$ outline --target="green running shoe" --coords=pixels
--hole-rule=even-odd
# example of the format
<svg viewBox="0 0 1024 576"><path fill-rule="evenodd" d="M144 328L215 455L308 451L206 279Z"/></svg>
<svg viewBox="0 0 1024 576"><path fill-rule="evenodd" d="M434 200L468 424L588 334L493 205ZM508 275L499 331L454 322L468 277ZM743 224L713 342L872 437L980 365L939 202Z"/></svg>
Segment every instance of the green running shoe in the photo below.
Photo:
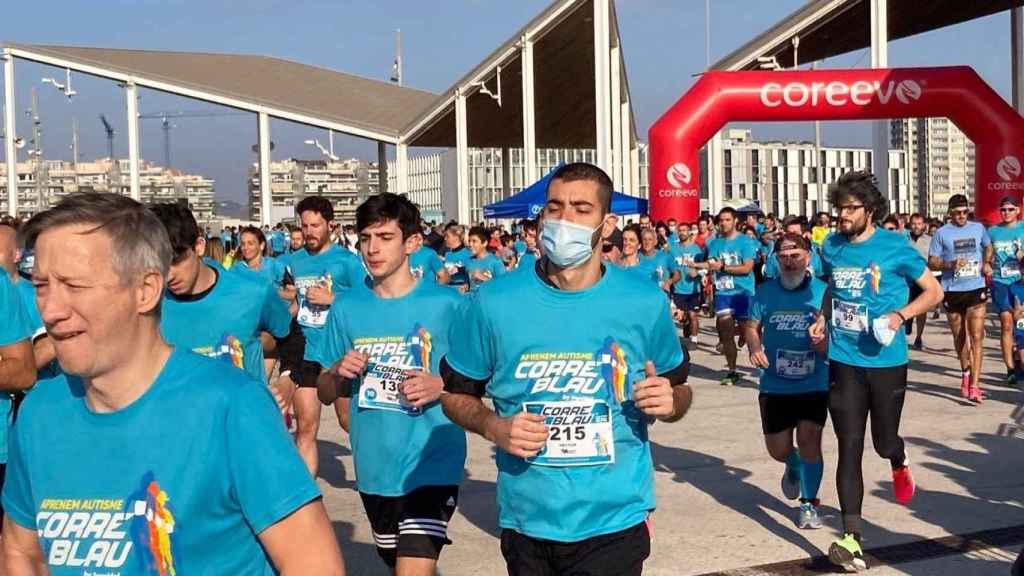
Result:
<svg viewBox="0 0 1024 576"><path fill-rule="evenodd" d="M740 381L740 377L739 373L735 372L729 372L725 377L720 380L720 385L725 386L732 386L736 385Z"/></svg>
<svg viewBox="0 0 1024 576"><path fill-rule="evenodd" d="M835 541L830 545L829 552L829 560L835 565L841 567L848 572L858 572L867 569L860 544L854 535L848 533L840 540Z"/></svg>

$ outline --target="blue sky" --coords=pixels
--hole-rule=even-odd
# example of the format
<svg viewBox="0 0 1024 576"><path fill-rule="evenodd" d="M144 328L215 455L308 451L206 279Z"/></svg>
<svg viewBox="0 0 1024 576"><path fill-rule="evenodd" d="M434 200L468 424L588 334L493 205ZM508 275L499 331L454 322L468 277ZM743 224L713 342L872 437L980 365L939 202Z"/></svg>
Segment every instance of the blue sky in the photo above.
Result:
<svg viewBox="0 0 1024 576"><path fill-rule="evenodd" d="M549 0L224 0L55 0L44 2L6 2L0 14L0 41L166 50L259 53L386 80L393 59L394 29L403 30L405 85L436 92L443 91L546 6ZM650 124L687 90L704 66L704 0L619 0L616 5L637 122L643 140ZM62 70L19 61L16 77L20 136L31 127L23 111L28 107L30 86L36 85L44 127L43 144L46 158L70 158L71 118L78 118L82 159L106 155L106 139L97 114L105 113L116 129L116 154L127 156L123 92L111 82L76 75L73 82L80 95L70 102L51 87L40 84L42 77L64 75ZM974 67L1000 94L1009 99L1009 15L1004 13L890 44L890 66L967 64ZM249 147L257 140L255 116L226 116L213 118L176 120L172 136L173 165L216 178L219 198L244 200L246 167L255 159ZM711 61L717 60L800 6L804 0L712 0ZM275 120L271 130L276 146L274 157L313 157L315 151L302 143L307 138L327 139L321 131ZM826 145L869 145L871 135L865 122L826 123L822 132ZM141 112L206 109L207 104L142 90ZM756 138L811 139L813 127L808 123L754 125ZM162 162L162 135L158 119L142 121L143 158ZM359 139L336 138L339 154L375 159L376 147ZM867 56L861 51L826 61L823 67L866 66Z"/></svg>

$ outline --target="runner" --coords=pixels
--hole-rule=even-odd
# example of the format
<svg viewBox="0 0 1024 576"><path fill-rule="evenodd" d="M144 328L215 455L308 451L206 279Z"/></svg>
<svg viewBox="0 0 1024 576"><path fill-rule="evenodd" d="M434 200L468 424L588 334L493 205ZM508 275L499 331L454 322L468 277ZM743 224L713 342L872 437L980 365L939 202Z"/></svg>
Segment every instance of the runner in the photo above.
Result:
<svg viewBox="0 0 1024 576"><path fill-rule="evenodd" d="M267 331L277 338L288 336L291 317L288 307L270 283L253 273L225 272L204 263L205 241L190 210L180 204L154 204L150 209L162 224L170 241L174 257L167 275L167 293L162 303L160 326L163 338L171 345L224 361L247 372L254 379L267 383L260 332Z"/></svg>
<svg viewBox="0 0 1024 576"><path fill-rule="evenodd" d="M469 276L471 289L476 289L482 284L505 273L505 268L501 260L488 250L488 234L486 229L480 226L471 228L469 235L469 249L471 256L465 263L466 270Z"/></svg>
<svg viewBox="0 0 1024 576"><path fill-rule="evenodd" d="M815 245L822 246L826 238L834 231L830 215L826 212L819 212L816 217L815 224L812 229L812 240Z"/></svg>
<svg viewBox="0 0 1024 576"><path fill-rule="evenodd" d="M532 270L540 254L539 248L537 242L537 220L524 220L522 228L522 251L517 250L518 257L517 268Z"/></svg>
<svg viewBox="0 0 1024 576"><path fill-rule="evenodd" d="M444 264L449 276L449 285L457 289L461 292L466 292L469 288L470 280L467 269L467 264L472 255L463 243L463 229L461 225L453 224L445 228L444 240L447 251L444 256Z"/></svg>
<svg viewBox="0 0 1024 576"><path fill-rule="evenodd" d="M720 383L729 386L735 385L741 377L737 370L737 349L736 336L739 331L738 323L747 320L749 316L749 305L755 289L753 269L757 248L750 239L736 230L736 210L726 206L718 214L719 235L708 243L706 264L700 265L713 273L714 277L716 323L721 351L725 355L728 371Z"/></svg>
<svg viewBox="0 0 1024 576"><path fill-rule="evenodd" d="M772 257L780 262L780 276L759 286L751 306L751 320L744 325L751 364L762 369L759 402L767 450L774 459L786 464L782 478L782 493L790 500L799 498L800 506L797 524L802 529L822 528L817 509L819 503L817 496L823 473L821 441L828 408L828 376L827 345L824 340L812 347L807 329L820 309L827 285L809 272L811 250L809 241L800 234L787 233L776 241ZM797 447L792 446L795 432Z"/></svg>
<svg viewBox="0 0 1024 576"><path fill-rule="evenodd" d="M945 292L944 304L962 369L961 386L961 396L977 404L983 400L979 384L983 357L984 319L988 297L983 275L991 274L992 245L986 229L980 223L968 221L969 209L968 199L962 193L950 196L949 205L950 223L941 227L933 238L930 246L928 264L932 270L942 271L942 287Z"/></svg>
<svg viewBox="0 0 1024 576"><path fill-rule="evenodd" d="M660 260L656 258L643 258L641 245L644 234L654 234L653 230L643 228L637 223L626 225L622 234L623 244L621 257L618 263L619 267L643 279L660 285L660 275L657 268Z"/></svg>
<svg viewBox="0 0 1024 576"><path fill-rule="evenodd" d="M11 575L49 573L55 576L89 573L216 574L344 574L342 559L317 486L297 456L268 390L241 371L168 344L160 336L161 299L173 253L162 223L141 204L117 193L72 195L28 222L23 232L28 249L37 249L33 281L38 287L38 303L65 375L28 394L14 427L6 483L3 492L6 567ZM68 523L71 516L78 528L50 530L41 528Z"/></svg>
<svg viewBox="0 0 1024 576"><path fill-rule="evenodd" d="M1020 214L1019 209L1020 200L1014 196L1008 196L1001 199L1000 210L1001 223L988 229L988 233L992 243L992 257L988 260L992 273L992 301L1000 318L1000 340L1003 359L1007 369L1006 384L1011 385L1016 382L1016 365L1014 357L1014 321L1012 299L1010 293L1011 286L1022 279L1020 262L1024 255L1024 226L1019 225Z"/></svg>
<svg viewBox="0 0 1024 576"><path fill-rule="evenodd" d="M263 232L255 226L246 226L241 229L239 236L239 256L230 270L237 271L250 272L254 273L274 286L279 286L283 280L284 268L276 257L266 256L267 240Z"/></svg>
<svg viewBox="0 0 1024 576"><path fill-rule="evenodd" d="M31 281L31 273L33 257L27 253L19 254L16 231L12 223L0 223L0 275L6 274L10 280L20 298L32 332L31 336L33 355L37 370L36 379L43 380L55 376L59 370L56 360L52 339L48 337L37 307L35 289ZM5 398L0 394L0 418L4 415L2 404Z"/></svg>
<svg viewBox="0 0 1024 576"><path fill-rule="evenodd" d="M362 255L374 284L372 290L353 291L331 315L321 351L321 364L331 367L332 378L322 378L318 397L326 405L349 392L358 399L350 405L350 436L355 465L356 484L369 519L378 554L396 575L434 574L441 549L450 542L446 529L456 507L466 456L466 434L445 416L438 401L444 386L439 374L440 359L448 350L448 331L462 300L455 291L413 277L408 264L409 254L420 245L419 210L405 197L386 193L371 197L357 209L356 219ZM338 377L355 383L351 390L344 390Z"/></svg>
<svg viewBox="0 0 1024 576"><path fill-rule="evenodd" d="M417 249L409 258L409 263L412 275L418 280L424 278L429 282L436 284L448 284L449 280L449 276L444 266L444 262L434 250L423 243L421 234L420 246Z"/></svg>
<svg viewBox="0 0 1024 576"><path fill-rule="evenodd" d="M694 344L698 343L699 331L699 318L701 287L701 278L698 270L693 264L704 261L704 251L694 241L690 233L692 227L687 223L680 223L675 230L678 242L671 252L679 278L672 286L672 298L684 328L684 336Z"/></svg>
<svg viewBox="0 0 1024 576"><path fill-rule="evenodd" d="M839 215L838 231L826 238L822 252L824 272L829 282L829 295L823 300L822 313L811 328L812 343L816 345L828 337L831 380L829 408L838 442L837 484L843 524L844 537L829 546L830 561L852 571L866 568L861 548L863 485L862 462L866 422L870 414L873 444L878 455L890 461L893 474L893 489L896 501L906 505L914 495L915 487L899 426L906 388L908 354L902 322L930 309L942 299L942 289L926 267L924 261L903 236L877 228L874 223L884 217L888 205L871 173L861 171L844 174L830 187L829 201ZM917 282L923 294L908 304L908 282Z"/></svg>
<svg viewBox="0 0 1024 576"><path fill-rule="evenodd" d="M797 216L789 215L783 221L783 234L793 234L804 237L810 241L810 234L807 228L806 221ZM778 277L780 270L780 263L778 259L773 256L774 244L769 244L764 269L764 275L766 279L772 279ZM808 269L813 276L817 277L821 276L822 270L822 265L818 247L811 242Z"/></svg>
<svg viewBox="0 0 1024 576"><path fill-rule="evenodd" d="M320 347L331 306L345 289L364 288L365 270L359 258L347 250L329 242L330 225L333 220L334 212L330 201L320 196L307 196L296 205L296 213L301 221L305 247L289 256L288 265L295 284L288 292L298 305L296 319L305 337L303 360L297 377L292 378L298 387L292 400L297 420L296 445L309 470L315 477L318 463L317 433L319 428L321 408L317 396L317 381L323 369L317 360L320 356ZM340 420L348 413L347 400L343 398L335 408Z"/></svg>
<svg viewBox="0 0 1024 576"><path fill-rule="evenodd" d="M305 237L301 227L291 227L289 233L289 254L301 251L305 245Z"/></svg>
<svg viewBox="0 0 1024 576"><path fill-rule="evenodd" d="M470 300L440 367L447 393L441 399L446 414L459 425L497 444L497 485L501 548L510 576L542 574L639 574L651 548L647 520L655 505L648 427L655 418L669 422L681 419L691 404L691 390L685 383L689 365L670 318L668 301L648 282L601 263L598 232L610 207L612 183L604 172L590 164L574 163L560 166L551 178L541 219L544 254L535 274L511 274L486 284ZM495 412L481 401L485 392L493 399Z"/></svg>
<svg viewBox="0 0 1024 576"><path fill-rule="evenodd" d="M650 262L654 269L655 278L662 290L669 294L674 283L679 279L680 275L669 252L658 247L658 237L655 231L648 229L641 234L641 246L639 256L640 260Z"/></svg>
<svg viewBox="0 0 1024 576"><path fill-rule="evenodd" d="M928 259L932 236L927 233L927 223L922 215L916 213L910 216L910 227L909 240L923 258ZM917 350L923 350L923 333L927 319L927 312L917 315L916 320L912 318L906 323L905 332L908 337L912 332L912 326L916 321L917 333L912 346ZM910 285L909 300L912 301L917 299L921 292L920 287L915 283ZM933 275L941 276L941 273L933 272Z"/></svg>

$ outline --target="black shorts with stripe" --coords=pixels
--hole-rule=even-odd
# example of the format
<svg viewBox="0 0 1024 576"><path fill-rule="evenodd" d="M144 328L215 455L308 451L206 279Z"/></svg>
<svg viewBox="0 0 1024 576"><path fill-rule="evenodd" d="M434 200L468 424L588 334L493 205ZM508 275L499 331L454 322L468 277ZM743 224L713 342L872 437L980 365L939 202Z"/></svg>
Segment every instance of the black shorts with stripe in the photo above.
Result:
<svg viewBox="0 0 1024 576"><path fill-rule="evenodd" d="M391 497L360 493L361 498L371 526L373 538L379 555L389 567L394 568L398 556L437 559L443 547L452 542L447 536L448 523L457 508L459 486L422 486L403 496Z"/></svg>

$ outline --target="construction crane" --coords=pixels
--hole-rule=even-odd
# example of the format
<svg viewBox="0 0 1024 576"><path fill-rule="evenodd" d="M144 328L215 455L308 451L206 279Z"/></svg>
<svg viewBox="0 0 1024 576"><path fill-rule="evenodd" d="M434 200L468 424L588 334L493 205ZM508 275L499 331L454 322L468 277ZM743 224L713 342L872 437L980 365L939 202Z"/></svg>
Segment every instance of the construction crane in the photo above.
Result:
<svg viewBox="0 0 1024 576"><path fill-rule="evenodd" d="M99 118L103 125L106 133L108 153L108 157L112 160L114 159L114 138L115 132L112 126L104 114L100 114Z"/></svg>
<svg viewBox="0 0 1024 576"><path fill-rule="evenodd" d="M188 118L198 118L227 116L250 115L246 112L234 111L212 111L197 110L191 111L154 112L145 114L139 114L139 119L160 119L163 132L163 146L164 164L166 168L171 168L171 138L170 134L172 129L178 126L171 123L169 119Z"/></svg>

